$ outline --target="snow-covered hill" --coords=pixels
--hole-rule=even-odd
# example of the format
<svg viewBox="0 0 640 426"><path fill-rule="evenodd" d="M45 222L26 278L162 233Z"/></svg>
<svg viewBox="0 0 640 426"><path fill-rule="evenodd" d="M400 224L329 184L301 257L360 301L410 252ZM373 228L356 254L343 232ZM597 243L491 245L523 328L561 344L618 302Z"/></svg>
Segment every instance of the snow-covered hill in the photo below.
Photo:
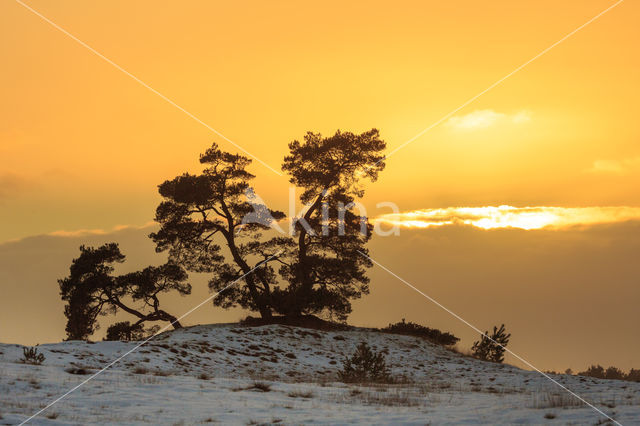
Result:
<svg viewBox="0 0 640 426"><path fill-rule="evenodd" d="M162 334L133 352L31 421L32 424L193 424L211 422L230 424L305 424L309 423L330 424L350 423L383 424L515 424L604 424L606 419L536 372L525 371L512 366L483 362L463 356L418 338L355 328L342 331L324 331L280 325L245 327L233 324L195 326ZM0 423L18 424L138 344L134 342L64 342L38 346L47 359L39 366L21 364L22 346L0 344ZM622 424L640 424L640 383L600 380L558 374L555 379L592 403ZM402 384L368 386L348 385L336 381L344 356L352 353L361 340L384 353L394 375Z"/></svg>

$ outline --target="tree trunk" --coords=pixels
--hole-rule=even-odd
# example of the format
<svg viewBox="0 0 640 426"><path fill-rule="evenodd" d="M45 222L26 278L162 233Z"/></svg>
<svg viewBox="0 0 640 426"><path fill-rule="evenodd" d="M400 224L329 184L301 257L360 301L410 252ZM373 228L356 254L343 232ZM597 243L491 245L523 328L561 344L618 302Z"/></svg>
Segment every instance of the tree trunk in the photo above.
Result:
<svg viewBox="0 0 640 426"><path fill-rule="evenodd" d="M252 270L239 253L235 241L235 226L233 216L223 199L221 202L221 207L227 220L228 228L226 231L222 230L233 258L236 264L240 267L243 272L244 278L250 293L250 294L260 313L262 318L267 319L272 318L271 310L261 297L256 286Z"/></svg>
<svg viewBox="0 0 640 426"><path fill-rule="evenodd" d="M301 316L302 314L303 307L308 304L308 298L310 298L312 287L311 278L310 280L307 262L307 246L306 241L307 231L303 225L300 225L300 234L298 238L298 267L300 275L301 286L299 291L297 303L293 310L295 316ZM325 194L324 189L321 194L318 195L312 206L308 209L303 218L307 223L313 214L321 204Z"/></svg>
<svg viewBox="0 0 640 426"><path fill-rule="evenodd" d="M163 315L166 321L170 322L175 330L176 329L184 328L176 317L164 311L159 311L159 314Z"/></svg>
<svg viewBox="0 0 640 426"><path fill-rule="evenodd" d="M133 315L138 317L140 319L134 324L140 324L147 321L165 321L170 322L175 329L182 328L182 326L176 317L162 310L157 310L150 314L144 314L136 310L125 305L118 300L114 300L113 304L119 307L125 311Z"/></svg>

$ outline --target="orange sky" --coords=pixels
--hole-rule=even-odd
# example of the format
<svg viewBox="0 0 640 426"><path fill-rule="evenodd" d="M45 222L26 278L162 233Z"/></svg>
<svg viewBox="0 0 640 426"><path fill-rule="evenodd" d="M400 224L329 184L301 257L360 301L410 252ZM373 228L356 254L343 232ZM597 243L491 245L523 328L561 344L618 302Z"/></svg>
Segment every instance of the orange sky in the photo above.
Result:
<svg viewBox="0 0 640 426"><path fill-rule="evenodd" d="M329 134L338 129L356 131L379 128L391 151L612 4L613 0L576 1L324 2L320 5L297 2L214 2L118 1L102 2L30 0L30 6L279 171L288 142L310 130ZM627 0L390 157L378 183L369 186L364 202L371 216L390 212L374 208L379 201L394 201L404 212L427 209L508 205L518 207L640 207L640 129L638 125L640 4ZM120 225L141 226L153 219L157 184L187 170L198 171L197 156L214 141L230 151L238 150L205 127L12 0L0 3L0 115L0 243L46 233L84 229L111 230ZM287 211L288 180L255 162L256 192L272 206Z"/></svg>
<svg viewBox="0 0 640 426"><path fill-rule="evenodd" d="M380 129L391 150L610 5L612 1L549 2L429 2L324 4L320 6L280 2L230 5L210 2L62 2L30 1L31 6L278 170L288 142L309 130L320 131ZM626 1L458 113L459 118L434 129L391 157L380 181L369 190L368 202L392 199L404 210L465 205L628 205L640 202L636 189L640 171L636 101L640 93L638 52L640 5ZM150 220L156 203L155 186L165 179L197 166L196 155L220 138L14 1L0 4L0 71L2 90L0 141L0 211L0 241L64 229L105 228L123 224L140 225ZM258 193L267 201L286 208L286 180L256 163ZM458 127L466 115L493 117L493 121L478 128ZM605 170L591 171L596 161Z"/></svg>

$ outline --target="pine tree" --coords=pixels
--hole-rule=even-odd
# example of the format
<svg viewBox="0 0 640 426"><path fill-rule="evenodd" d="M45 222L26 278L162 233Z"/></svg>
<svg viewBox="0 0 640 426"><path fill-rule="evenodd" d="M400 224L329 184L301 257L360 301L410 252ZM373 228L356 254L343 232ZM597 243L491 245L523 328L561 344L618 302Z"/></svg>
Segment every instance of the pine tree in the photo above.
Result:
<svg viewBox="0 0 640 426"><path fill-rule="evenodd" d="M376 383L387 383L391 382L391 375L386 363L385 357L382 353L373 351L366 342L362 341L358 346L352 356L343 360L343 369L339 372L339 376L342 381L346 383L361 383L365 382Z"/></svg>
<svg viewBox="0 0 640 426"><path fill-rule="evenodd" d="M373 129L361 134L339 131L329 138L309 131L302 142L294 141L289 144L290 154L284 159L283 170L291 176L290 182L304 190L299 200L308 207L302 216L294 221L295 248L291 250L279 271L281 275L290 284L282 291L276 291L273 296L274 304L281 313L292 315L323 314L343 321L351 311L351 300L356 299L369 292L366 270L373 265L366 255L365 245L371 237L372 228L367 217L354 213L355 199L363 196L364 192L362 185L364 179L375 181L385 165L383 151L387 145L380 137L378 130Z"/></svg>
<svg viewBox="0 0 640 426"><path fill-rule="evenodd" d="M67 321L67 340L85 340L98 329L98 316L116 312L120 310L130 314L137 318L137 325L149 321L168 321L176 328L182 327L176 317L160 308L159 294L175 290L182 295L191 294L191 285L185 282L188 274L179 266L172 263L157 266L150 266L140 271L118 276L113 275L115 264L124 262L125 257L121 252L117 243L108 243L97 248L80 246L80 257L73 260L68 277L58 280L62 300L66 303L64 311ZM139 303L139 307L130 302Z"/></svg>
<svg viewBox="0 0 640 426"><path fill-rule="evenodd" d="M500 363L504 362L504 354L511 335L506 333L505 325L503 324L498 328L494 326L492 335L490 337L488 331L481 335L481 339L473 343L472 350L473 356L479 359Z"/></svg>
<svg viewBox="0 0 640 426"><path fill-rule="evenodd" d="M248 214L256 215L254 205L250 203L247 194L252 192L249 183L255 176L246 170L252 160L241 155L224 152L214 143L199 159L206 167L201 174L183 174L159 185L159 192L163 199L156 211L156 220L162 227L150 236L157 245L156 252L168 252L170 260L192 272L212 274L209 286L212 291L226 290L214 299L213 303L224 308L239 306L246 309L259 311L263 318L271 317L270 295L276 276L268 261L277 261L276 254L281 250L278 245L287 243L287 238L262 239L261 232L269 230L271 221L284 218L284 213L264 208L261 212L263 220L257 220L247 223L245 219ZM243 282L228 288L228 284L241 277Z"/></svg>

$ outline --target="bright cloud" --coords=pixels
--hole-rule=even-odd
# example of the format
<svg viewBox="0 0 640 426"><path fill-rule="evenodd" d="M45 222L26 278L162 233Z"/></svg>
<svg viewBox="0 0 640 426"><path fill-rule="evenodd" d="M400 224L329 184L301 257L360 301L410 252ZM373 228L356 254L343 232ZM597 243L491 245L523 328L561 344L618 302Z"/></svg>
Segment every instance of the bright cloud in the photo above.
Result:
<svg viewBox="0 0 640 426"><path fill-rule="evenodd" d="M446 125L457 130L470 130L487 128L501 122L506 123L521 124L530 121L531 117L530 113L524 110L513 114L500 113L490 109L484 110L477 110L465 115L452 117L447 120Z"/></svg>
<svg viewBox="0 0 640 426"><path fill-rule="evenodd" d="M156 222L150 221L140 226L136 225L119 225L115 226L112 230L98 229L81 229L69 231L65 230L59 230L46 234L52 236L65 237L80 237L102 235L106 235L114 232L132 229L136 230L149 228L155 226Z"/></svg>
<svg viewBox="0 0 640 426"><path fill-rule="evenodd" d="M575 208L555 207L515 207L504 205L502 206L470 207L455 207L440 209L425 209L402 213L382 215L373 220L382 224L395 225L406 228L425 228L452 225L468 225L484 229L507 228L515 228L528 230L545 228L556 229L574 226L586 226L635 220L640 220L640 207L579 207Z"/></svg>
<svg viewBox="0 0 640 426"><path fill-rule="evenodd" d="M526 111L523 110L511 116L511 121L516 124L526 123L527 122L531 120L531 116L530 112Z"/></svg>
<svg viewBox="0 0 640 426"><path fill-rule="evenodd" d="M591 168L587 169L587 172L596 173L601 173L624 174L640 168L640 157L636 157L632 158L628 158L620 160L595 160Z"/></svg>

